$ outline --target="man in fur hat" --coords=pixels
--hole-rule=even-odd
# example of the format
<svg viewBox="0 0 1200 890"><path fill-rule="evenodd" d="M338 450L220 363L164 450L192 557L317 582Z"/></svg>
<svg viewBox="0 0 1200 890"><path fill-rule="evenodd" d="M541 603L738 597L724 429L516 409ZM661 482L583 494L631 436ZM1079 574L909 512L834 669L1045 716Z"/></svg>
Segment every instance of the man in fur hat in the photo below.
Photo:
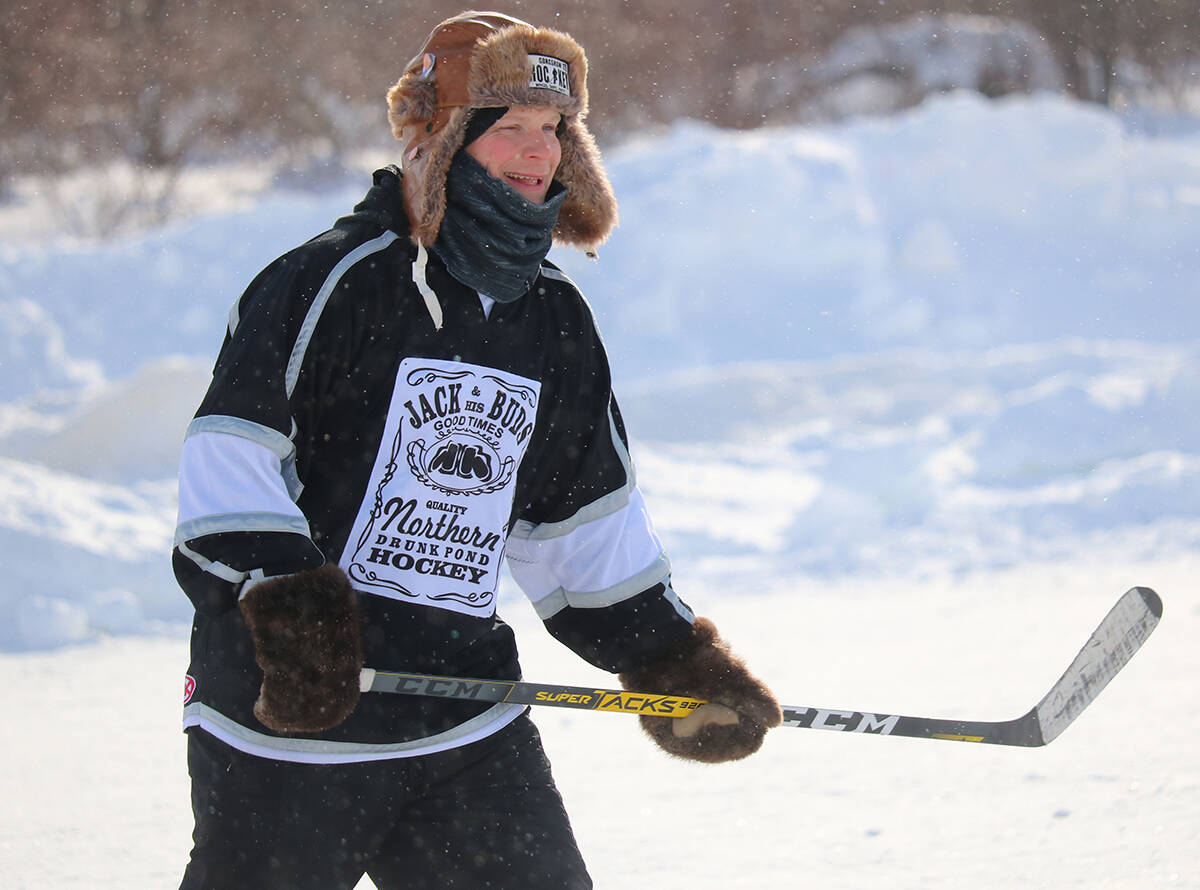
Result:
<svg viewBox="0 0 1200 890"><path fill-rule="evenodd" d="M752 754L781 715L772 695L673 591L667 560L636 485L605 354L589 308L573 284L545 259L553 240L594 251L616 223L616 203L585 122L587 60L571 37L493 13L466 13L438 25L388 96L391 124L402 145L402 167L379 170L365 199L330 230L276 260L255 278L234 308L209 390L189 428L182 454L174 571L196 609L184 715L196 828L183 888L352 888L366 872L379 888L585 888L591 885L533 725L522 706L359 693L360 668L508 679L520 677L513 634L495 613L501 555L551 633L589 662L619 675L626 687L695 696L711 702L683 720L641 718L654 742L678 757L715 763Z"/></svg>

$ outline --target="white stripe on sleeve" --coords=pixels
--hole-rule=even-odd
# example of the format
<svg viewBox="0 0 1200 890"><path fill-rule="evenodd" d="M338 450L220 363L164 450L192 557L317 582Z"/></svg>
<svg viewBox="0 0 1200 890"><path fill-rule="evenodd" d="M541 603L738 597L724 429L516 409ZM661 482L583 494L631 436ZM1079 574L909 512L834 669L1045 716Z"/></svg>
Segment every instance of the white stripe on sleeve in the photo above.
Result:
<svg viewBox="0 0 1200 890"><path fill-rule="evenodd" d="M532 602L543 619L568 606L580 608L601 608L631 597L668 578L670 566L659 539L654 531L640 491L635 487L629 491L628 502L619 509L571 527L567 533L550 537L539 535L539 527L518 526L507 540L506 555L512 575Z"/></svg>
<svg viewBox="0 0 1200 890"><path fill-rule="evenodd" d="M213 432L195 432L185 440L181 454L179 477L179 526L191 525L204 518L244 515L272 515L291 520L291 530L307 528L307 522L289 494L282 472L282 462L277 453L264 445L238 435Z"/></svg>

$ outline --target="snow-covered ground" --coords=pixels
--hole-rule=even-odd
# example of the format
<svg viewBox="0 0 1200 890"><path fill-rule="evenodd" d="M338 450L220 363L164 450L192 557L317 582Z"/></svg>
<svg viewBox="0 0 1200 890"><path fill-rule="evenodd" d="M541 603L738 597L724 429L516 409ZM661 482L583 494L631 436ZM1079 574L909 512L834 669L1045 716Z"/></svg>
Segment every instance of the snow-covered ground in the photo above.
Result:
<svg viewBox="0 0 1200 890"><path fill-rule="evenodd" d="M588 293L606 333L643 487L672 556L681 595L717 623L787 703L973 719L1017 717L1047 690L1121 591L1138 583L1158 589L1166 604L1162 626L1102 697L1050 748L1023 750L780 729L748 762L711 768L667 761L622 717L550 711L537 717L599 888L926 887L1200 887L1200 758L1196 753L1200 589L1200 125L1182 120L1145 125L1049 96L993 102L952 94L901 115L829 126L727 133L689 122L607 152L623 224L596 263L565 251L554 256ZM142 236L99 245L55 236L31 204L0 206L0 535L9 581L0 587L1 775L0 887L172 887L189 850L190 817L179 715L188 611L169 574L174 460L233 300L261 264L324 228L355 201L366 180L318 193L247 189L242 170L218 206ZM549 639L511 584L500 611L518 630L528 678L612 684Z"/></svg>

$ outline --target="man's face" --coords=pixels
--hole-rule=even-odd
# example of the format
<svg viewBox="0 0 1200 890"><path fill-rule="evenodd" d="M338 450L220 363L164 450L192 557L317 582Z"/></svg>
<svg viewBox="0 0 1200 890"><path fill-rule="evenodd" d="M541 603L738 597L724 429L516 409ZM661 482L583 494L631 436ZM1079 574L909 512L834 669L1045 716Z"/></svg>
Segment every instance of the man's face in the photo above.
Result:
<svg viewBox="0 0 1200 890"><path fill-rule="evenodd" d="M557 110L543 106L514 106L466 148L467 153L487 169L491 176L502 181L533 203L543 203L552 179L561 159L561 149L556 133L561 116Z"/></svg>

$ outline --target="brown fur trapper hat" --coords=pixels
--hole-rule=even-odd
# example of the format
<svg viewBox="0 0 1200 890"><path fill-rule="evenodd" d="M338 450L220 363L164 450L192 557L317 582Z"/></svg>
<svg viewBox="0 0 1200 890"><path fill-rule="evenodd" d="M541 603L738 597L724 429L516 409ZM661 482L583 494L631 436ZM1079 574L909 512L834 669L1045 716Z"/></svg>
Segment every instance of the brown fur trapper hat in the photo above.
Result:
<svg viewBox="0 0 1200 890"><path fill-rule="evenodd" d="M434 244L445 212L445 180L453 156L459 150L473 109L519 106L549 106L563 114L560 138L562 157L555 178L569 189L553 232L554 240L592 251L605 240L617 221L617 205L593 138L584 123L588 107L586 56L577 42L562 32L532 26L509 16L491 12L466 12L438 24L387 96L392 131L403 145L403 193L414 240L427 246Z"/></svg>

